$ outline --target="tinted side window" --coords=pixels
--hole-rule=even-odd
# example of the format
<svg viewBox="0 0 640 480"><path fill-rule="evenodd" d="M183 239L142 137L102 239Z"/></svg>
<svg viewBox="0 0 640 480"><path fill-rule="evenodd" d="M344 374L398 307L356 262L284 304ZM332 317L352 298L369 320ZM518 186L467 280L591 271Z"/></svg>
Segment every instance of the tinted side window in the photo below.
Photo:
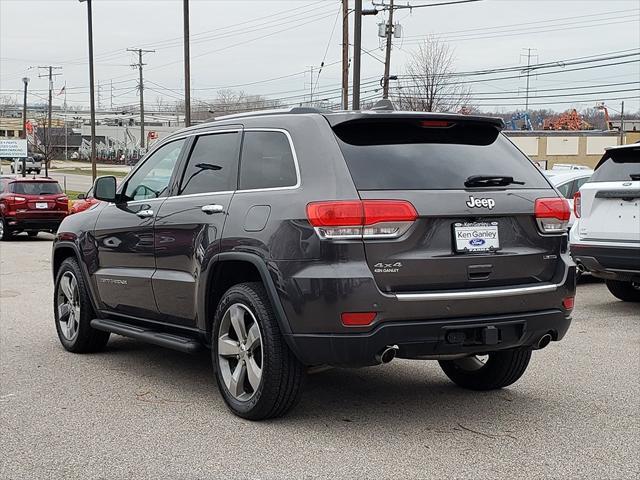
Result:
<svg viewBox="0 0 640 480"><path fill-rule="evenodd" d="M575 187L574 192L576 192L586 183L590 180L590 177L583 177L585 178L580 178L575 181Z"/></svg>
<svg viewBox="0 0 640 480"><path fill-rule="evenodd" d="M161 147L148 157L137 171L128 179L124 194L127 200L141 200L157 198L165 195L174 168L182 150L184 143L184 138L167 144Z"/></svg>
<svg viewBox="0 0 640 480"><path fill-rule="evenodd" d="M201 136L197 138L184 173L180 188L180 194L190 194L225 191L232 191L236 189L237 179L237 165L241 132L227 132Z"/></svg>
<svg viewBox="0 0 640 480"><path fill-rule="evenodd" d="M572 191L572 187L574 183L574 181L569 181L556 187L565 198L571 198Z"/></svg>
<svg viewBox="0 0 640 480"><path fill-rule="evenodd" d="M239 188L244 190L253 189L272 188L294 186L297 182L297 175L292 151L287 137L283 132L261 131L247 131L244 137L241 163Z"/></svg>

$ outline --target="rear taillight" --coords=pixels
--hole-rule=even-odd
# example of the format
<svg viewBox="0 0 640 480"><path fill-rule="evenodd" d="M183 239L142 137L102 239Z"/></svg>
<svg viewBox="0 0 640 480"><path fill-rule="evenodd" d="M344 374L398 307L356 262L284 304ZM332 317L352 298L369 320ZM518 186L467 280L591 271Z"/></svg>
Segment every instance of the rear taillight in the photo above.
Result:
<svg viewBox="0 0 640 480"><path fill-rule="evenodd" d="M563 198L555 197L553 198L540 198L535 201L535 207L534 211L537 222L540 229L543 233L563 233L567 231L568 224L570 217L570 208L567 200Z"/></svg>
<svg viewBox="0 0 640 480"><path fill-rule="evenodd" d="M337 201L315 202L309 203L306 208L308 220L322 238L333 239L386 238L395 238L404 234L411 226L418 216L414 207L410 202L401 200L350 200L346 201Z"/></svg>
<svg viewBox="0 0 640 480"><path fill-rule="evenodd" d="M579 191L574 194L573 200L574 208L574 213L577 219L581 217L581 194Z"/></svg>
<svg viewBox="0 0 640 480"><path fill-rule="evenodd" d="M56 202L62 205L65 205L68 209L69 200L67 196L56 197Z"/></svg>
<svg viewBox="0 0 640 480"><path fill-rule="evenodd" d="M18 208L23 205L25 205L27 201L25 197L23 197L12 195L13 196L8 196L5 198L5 202L8 210L13 210Z"/></svg>

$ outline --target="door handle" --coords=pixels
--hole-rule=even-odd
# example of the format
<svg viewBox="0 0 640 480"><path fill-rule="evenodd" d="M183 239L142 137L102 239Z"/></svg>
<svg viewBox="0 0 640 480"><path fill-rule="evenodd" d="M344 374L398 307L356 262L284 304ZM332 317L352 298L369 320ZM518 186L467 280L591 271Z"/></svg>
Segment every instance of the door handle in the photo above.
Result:
<svg viewBox="0 0 640 480"><path fill-rule="evenodd" d="M211 204L209 205L205 205L201 207L202 211L207 214L222 213L224 212L224 207L221 205L215 204Z"/></svg>
<svg viewBox="0 0 640 480"><path fill-rule="evenodd" d="M148 218L153 216L154 214L153 210L148 209L146 210L142 210L136 213L137 216L141 218Z"/></svg>

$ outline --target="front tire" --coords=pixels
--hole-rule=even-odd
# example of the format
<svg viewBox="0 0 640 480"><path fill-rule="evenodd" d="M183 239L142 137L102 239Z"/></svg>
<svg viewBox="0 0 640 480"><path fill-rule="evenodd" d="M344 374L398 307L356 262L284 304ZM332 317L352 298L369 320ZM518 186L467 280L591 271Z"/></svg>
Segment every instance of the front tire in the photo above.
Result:
<svg viewBox="0 0 640 480"><path fill-rule="evenodd" d="M90 322L94 317L94 313L86 284L78 263L74 258L67 258L62 264L56 277L54 292L54 312L56 329L61 343L66 350L76 353L86 353L100 351L106 346L110 333L97 330L91 327Z"/></svg>
<svg viewBox="0 0 640 480"><path fill-rule="evenodd" d="M514 349L485 354L486 362L479 356L474 356L453 360L439 361L440 366L449 379L459 386L468 389L481 391L499 389L515 383L524 373L530 361L531 349Z"/></svg>
<svg viewBox="0 0 640 480"><path fill-rule="evenodd" d="M269 299L263 285L254 282L238 284L232 287L224 294L216 310L212 332L212 358L218 386L225 402L232 412L240 417L252 420L260 420L282 416L295 406L300 397L305 374L304 367L288 348L281 333Z"/></svg>
<svg viewBox="0 0 640 480"><path fill-rule="evenodd" d="M606 280L606 285L612 295L623 301L630 302L640 302L640 283L627 282L614 280Z"/></svg>

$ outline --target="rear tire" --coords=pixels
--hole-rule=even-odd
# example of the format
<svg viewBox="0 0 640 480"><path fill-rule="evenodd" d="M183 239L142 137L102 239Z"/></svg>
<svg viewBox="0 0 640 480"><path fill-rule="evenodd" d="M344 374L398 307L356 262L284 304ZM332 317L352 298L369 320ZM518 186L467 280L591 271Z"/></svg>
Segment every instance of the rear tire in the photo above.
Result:
<svg viewBox="0 0 640 480"><path fill-rule="evenodd" d="M109 339L110 333L97 330L91 327L90 322L95 316L85 281L79 266L75 258L67 258L61 265L56 278L54 292L54 312L56 329L60 340L65 349L74 353L85 353L101 351L106 345Z"/></svg>
<svg viewBox="0 0 640 480"><path fill-rule="evenodd" d="M3 218L0 218L0 240L3 241L11 240L13 233L9 226L8 226Z"/></svg>
<svg viewBox="0 0 640 480"><path fill-rule="evenodd" d="M640 302L640 284L635 284L629 281L606 280L606 285L612 295L623 301L630 302Z"/></svg>
<svg viewBox="0 0 640 480"><path fill-rule="evenodd" d="M481 391L499 389L515 383L524 373L530 361L531 349L515 349L488 353L488 359L484 363L476 356L453 360L439 361L440 366L449 379L459 386L468 389Z"/></svg>
<svg viewBox="0 0 640 480"><path fill-rule="evenodd" d="M300 397L305 375L305 369L288 347L280 331L279 325L264 287L261 283L253 282L239 284L232 287L224 294L217 307L212 330L212 359L218 387L228 407L237 416L251 420L260 420L282 416L295 406Z"/></svg>

